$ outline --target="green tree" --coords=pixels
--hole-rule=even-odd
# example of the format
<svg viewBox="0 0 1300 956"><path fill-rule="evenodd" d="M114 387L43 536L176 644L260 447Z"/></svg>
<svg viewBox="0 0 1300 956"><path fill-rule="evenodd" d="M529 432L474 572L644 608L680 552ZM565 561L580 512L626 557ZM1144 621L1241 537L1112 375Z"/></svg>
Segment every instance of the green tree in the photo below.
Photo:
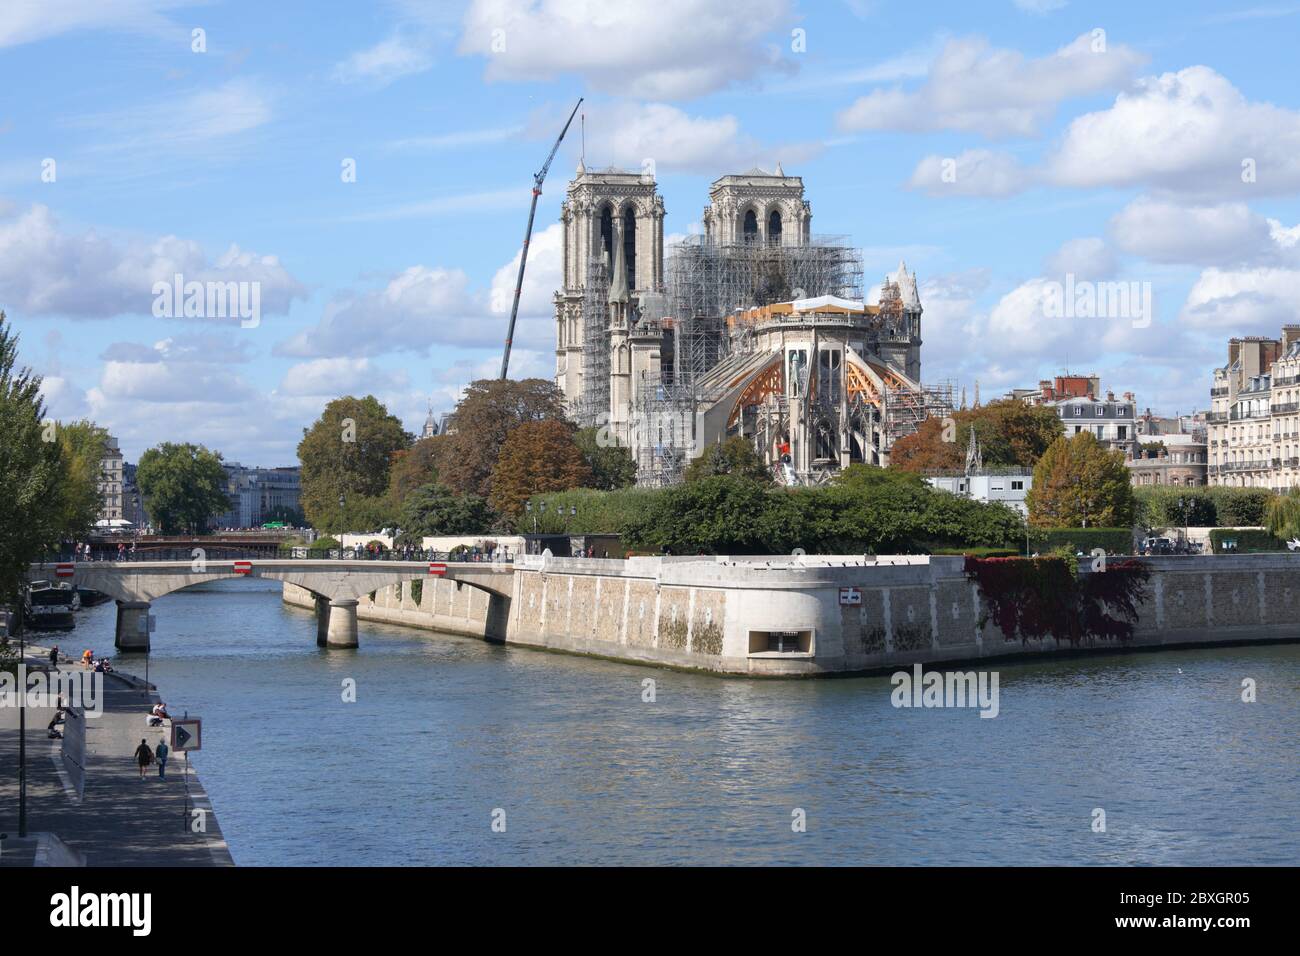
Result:
<svg viewBox="0 0 1300 956"><path fill-rule="evenodd" d="M794 495L781 491L771 491L764 483L736 475L712 475L665 490L655 499L650 508L627 523L624 532L631 547L653 551L668 550L675 554L714 553L749 554L789 553L793 547L805 546L801 514Z"/></svg>
<svg viewBox="0 0 1300 956"><path fill-rule="evenodd" d="M403 505L399 521L405 537L413 539L437 535L472 534L490 530L496 517L485 500L475 495L457 495L443 486L431 482L417 489L407 497Z"/></svg>
<svg viewBox="0 0 1300 956"><path fill-rule="evenodd" d="M0 602L13 603L17 599L28 564L40 558L45 550L58 545L61 531L59 518L50 505L58 500L58 485L64 474L53 422L46 421L46 410L40 395L41 378L18 364L18 338L7 325L4 312L0 310Z"/></svg>
<svg viewBox="0 0 1300 956"><path fill-rule="evenodd" d="M56 507L61 537L66 540L74 540L87 534L94 526L101 512L102 500L99 488L103 458L109 436L107 430L87 420L59 424L57 431L63 474L59 487L58 503Z"/></svg>
<svg viewBox="0 0 1300 956"><path fill-rule="evenodd" d="M1063 425L1057 413L1049 406L1032 406L1016 399L1003 399L987 403L978 408L955 411L950 419L930 418L922 422L915 433L899 438L890 449L890 467L917 472L936 470L956 470L963 467L971 428L974 427L985 467L1032 467L1055 440L1063 434Z"/></svg>
<svg viewBox="0 0 1300 956"><path fill-rule="evenodd" d="M447 443L449 437L440 435L417 440L409 448L394 453L390 470L388 494L396 506L402 507L407 497L419 488L437 481L436 461L441 447Z"/></svg>
<svg viewBox="0 0 1300 956"><path fill-rule="evenodd" d="M572 427L563 421L548 419L525 422L511 432L502 447L496 466L493 470L489 500L493 507L503 515L516 519L524 510L525 501L537 494L581 487L591 482L591 472L580 449L574 440Z"/></svg>
<svg viewBox="0 0 1300 956"><path fill-rule="evenodd" d="M139 461L136 478L146 510L154 524L165 534L187 533L198 534L205 533L210 518L229 509L231 504L227 489L228 479L220 455L201 445L165 442L144 452Z"/></svg>
<svg viewBox="0 0 1300 956"><path fill-rule="evenodd" d="M308 429L298 447L298 456L301 467L301 505L305 515L314 527L344 532L353 521L363 521L367 524L354 530L375 530L383 525L368 525L374 520L395 520L394 507L388 496L391 463L395 454L408 448L412 440L399 421L375 397L369 395L362 398L347 396L329 402L318 420Z"/></svg>
<svg viewBox="0 0 1300 956"><path fill-rule="evenodd" d="M747 479L765 484L771 484L771 471L750 441L740 436L733 436L710 446L688 464L684 473L684 482L689 483L708 477L724 475Z"/></svg>
<svg viewBox="0 0 1300 956"><path fill-rule="evenodd" d="M1080 432L1069 438L1059 437L1045 452L1034 469L1033 484L1027 496L1030 524L1040 527L1128 527L1134 522L1134 496L1129 474L1122 452L1107 450L1090 432Z"/></svg>
<svg viewBox="0 0 1300 956"><path fill-rule="evenodd" d="M565 421L563 394L553 382L541 379L511 380L484 379L471 383L450 418L444 441L439 442L433 460L439 482L458 494L473 494L488 498L492 493L493 474L508 436L521 424L546 420Z"/></svg>
<svg viewBox="0 0 1300 956"><path fill-rule="evenodd" d="M1264 526L1268 532L1280 539L1290 541L1300 538L1300 487L1291 487L1288 492L1274 496L1269 505Z"/></svg>
<svg viewBox="0 0 1300 956"><path fill-rule="evenodd" d="M635 483L637 467L630 451L626 446L600 443L600 428L590 427L576 431L574 440L582 452L591 472L591 487L602 490L611 490L628 487Z"/></svg>

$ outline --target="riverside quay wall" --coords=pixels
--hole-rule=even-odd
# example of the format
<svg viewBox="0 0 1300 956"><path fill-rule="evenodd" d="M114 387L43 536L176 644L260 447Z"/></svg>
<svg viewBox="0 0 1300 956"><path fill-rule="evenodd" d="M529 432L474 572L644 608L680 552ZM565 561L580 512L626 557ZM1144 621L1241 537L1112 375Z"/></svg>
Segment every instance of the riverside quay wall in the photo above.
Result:
<svg viewBox="0 0 1300 956"><path fill-rule="evenodd" d="M491 602L504 600L468 584L436 579L387 588L360 600L358 617L536 647L650 664L756 676L788 676L895 670L900 666L1116 647L1111 641L1077 646L1050 638L1038 641L1009 640L987 617L978 586L963 574L963 558L930 556L667 557L618 560L561 559L520 556L512 572L509 608L492 610ZM1144 558L1152 573L1138 608L1139 617L1131 647L1300 641L1300 554ZM311 593L286 583L283 598L290 604L313 607ZM1085 559L1080 573L1094 573Z"/></svg>

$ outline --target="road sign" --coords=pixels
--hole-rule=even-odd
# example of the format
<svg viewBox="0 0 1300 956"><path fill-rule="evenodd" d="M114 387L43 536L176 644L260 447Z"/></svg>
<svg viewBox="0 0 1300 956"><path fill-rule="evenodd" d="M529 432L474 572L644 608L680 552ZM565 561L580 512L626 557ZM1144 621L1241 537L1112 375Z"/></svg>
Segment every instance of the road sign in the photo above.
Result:
<svg viewBox="0 0 1300 956"><path fill-rule="evenodd" d="M428 568L428 575L443 577L447 574L447 567L445 563L435 562L430 562Z"/></svg>
<svg viewBox="0 0 1300 956"><path fill-rule="evenodd" d="M75 573L75 567L73 563L57 563L55 566L55 575L59 578L66 578L73 577Z"/></svg>
<svg viewBox="0 0 1300 956"><path fill-rule="evenodd" d="M862 594L860 588L850 587L839 588L839 603L843 606L860 606L862 603Z"/></svg>
<svg viewBox="0 0 1300 956"><path fill-rule="evenodd" d="M235 561L233 565L234 574L245 575L251 574L252 566L251 561Z"/></svg>
<svg viewBox="0 0 1300 956"><path fill-rule="evenodd" d="M172 720L172 749L179 752L201 750L201 719L195 718Z"/></svg>

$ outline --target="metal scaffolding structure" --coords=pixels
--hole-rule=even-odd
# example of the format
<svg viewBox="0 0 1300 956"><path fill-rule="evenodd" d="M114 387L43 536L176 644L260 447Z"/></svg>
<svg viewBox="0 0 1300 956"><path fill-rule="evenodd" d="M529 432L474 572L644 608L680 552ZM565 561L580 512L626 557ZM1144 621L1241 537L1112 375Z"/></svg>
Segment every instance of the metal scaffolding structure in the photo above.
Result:
<svg viewBox="0 0 1300 956"><path fill-rule="evenodd" d="M667 263L666 281L670 311L676 321L675 364L677 380L683 384L694 383L730 353L732 344L726 332L725 318L738 310L795 299L831 295L852 300L861 299L863 270L860 252L841 237L820 236L803 245L760 242L715 243L702 236L691 236L676 245Z"/></svg>
<svg viewBox="0 0 1300 956"><path fill-rule="evenodd" d="M609 270L603 257L593 256L588 260L581 312L582 334L581 369L581 389L575 415L580 426L591 427L606 424L610 406L610 342L608 297L609 291Z"/></svg>

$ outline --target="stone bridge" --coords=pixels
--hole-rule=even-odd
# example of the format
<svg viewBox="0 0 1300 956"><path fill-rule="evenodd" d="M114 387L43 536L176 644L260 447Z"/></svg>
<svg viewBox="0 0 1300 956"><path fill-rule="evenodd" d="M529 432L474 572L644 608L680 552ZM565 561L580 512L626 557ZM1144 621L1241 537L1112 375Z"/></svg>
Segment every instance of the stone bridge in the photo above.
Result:
<svg viewBox="0 0 1300 956"><path fill-rule="evenodd" d="M121 651L145 651L149 650L148 616L153 601L169 593L213 581L240 578L264 578L293 584L311 592L315 598L318 646L357 647L357 605L363 595L411 580L444 579L481 589L489 595L489 633L505 634L515 572L511 563L403 561L399 560L253 559L236 560L89 562L31 565L29 580L57 580L103 593L117 600L115 646Z"/></svg>

